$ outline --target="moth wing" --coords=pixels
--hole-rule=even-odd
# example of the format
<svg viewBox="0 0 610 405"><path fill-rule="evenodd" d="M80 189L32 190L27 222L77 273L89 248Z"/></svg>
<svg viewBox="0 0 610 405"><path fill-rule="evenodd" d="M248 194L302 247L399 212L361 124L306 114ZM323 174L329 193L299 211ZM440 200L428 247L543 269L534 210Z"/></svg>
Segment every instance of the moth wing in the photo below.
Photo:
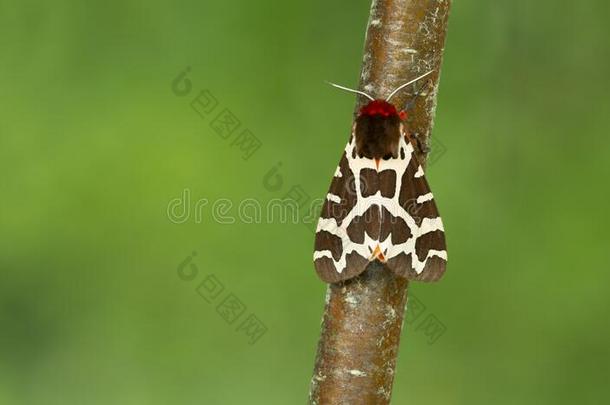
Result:
<svg viewBox="0 0 610 405"><path fill-rule="evenodd" d="M380 236L381 250L384 254L387 266L398 275L412 280L425 281L437 281L445 273L447 256L443 224L432 193L411 143L403 137L399 145L401 149L398 158L382 161L380 173L380 189L392 194L392 204L384 204L381 214L382 218ZM383 177L386 168L395 173L394 177Z"/></svg>
<svg viewBox="0 0 610 405"><path fill-rule="evenodd" d="M348 235L353 234L355 228L362 228L364 225L358 213L360 179L355 177L353 169L354 162L353 151L355 146L353 136L345 149L332 181L324 203L316 231L314 253L313 257L317 274L324 282L333 283L352 278L363 272L369 263L368 249L364 243L358 243ZM368 222L379 227L380 218L369 218Z"/></svg>

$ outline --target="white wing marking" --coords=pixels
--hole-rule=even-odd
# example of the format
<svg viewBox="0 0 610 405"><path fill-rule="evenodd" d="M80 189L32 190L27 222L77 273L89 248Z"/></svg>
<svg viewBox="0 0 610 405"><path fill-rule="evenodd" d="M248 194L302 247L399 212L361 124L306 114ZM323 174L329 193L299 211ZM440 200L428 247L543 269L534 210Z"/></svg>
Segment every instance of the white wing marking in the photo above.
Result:
<svg viewBox="0 0 610 405"><path fill-rule="evenodd" d="M428 258L435 256L446 260L447 256L446 251L442 251L430 249L425 259L420 262L415 251L415 245L418 237L437 230L444 230L441 218L424 218L419 227L414 219L399 203L399 197L402 184L402 176L409 164L414 150L411 144L401 137L399 147L404 148L406 159L381 160L378 168L373 159L363 158L352 158L352 153L355 147L355 137L346 145L345 152L349 167L354 175L355 190L358 197L355 206L342 221L340 227L334 218L320 218L315 232L326 231L340 238L342 242L343 251L340 259L336 261L329 250L318 251L314 252L314 260L325 257L332 260L338 272L342 273L346 267L346 256L354 251L363 257L370 257L373 250L379 245L387 260L397 256L402 253L411 254L413 268L419 275L423 270ZM389 211L392 216L402 218L410 229L412 235L405 243L395 244L391 243L391 234L383 241L372 240L366 232L364 243L356 243L350 240L346 231L352 221L355 217L361 216L373 205L383 207ZM396 187L392 198L383 197L380 192L363 198L360 179L360 171L366 168L380 172L384 170L394 170L396 174ZM417 202L422 203L433 199L432 193L428 193L417 198ZM340 197L329 193L326 199L337 203L341 201ZM424 171L420 165L414 177L418 178L424 176ZM343 177L338 166L335 177Z"/></svg>

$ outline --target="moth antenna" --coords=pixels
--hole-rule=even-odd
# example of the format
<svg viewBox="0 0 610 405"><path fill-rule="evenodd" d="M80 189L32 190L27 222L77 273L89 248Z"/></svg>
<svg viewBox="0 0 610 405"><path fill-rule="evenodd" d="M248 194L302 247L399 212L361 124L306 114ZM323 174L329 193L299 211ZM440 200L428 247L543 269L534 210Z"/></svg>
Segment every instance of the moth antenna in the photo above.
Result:
<svg viewBox="0 0 610 405"><path fill-rule="evenodd" d="M336 88L346 91L362 95L366 97L372 101L375 99L366 93L361 91L348 88L334 83L329 82L325 82Z"/></svg>
<svg viewBox="0 0 610 405"><path fill-rule="evenodd" d="M392 97L399 91L409 85L414 83L423 78L427 76L433 72L433 70L432 70L400 86L393 91L392 92L386 99L388 103Z"/></svg>

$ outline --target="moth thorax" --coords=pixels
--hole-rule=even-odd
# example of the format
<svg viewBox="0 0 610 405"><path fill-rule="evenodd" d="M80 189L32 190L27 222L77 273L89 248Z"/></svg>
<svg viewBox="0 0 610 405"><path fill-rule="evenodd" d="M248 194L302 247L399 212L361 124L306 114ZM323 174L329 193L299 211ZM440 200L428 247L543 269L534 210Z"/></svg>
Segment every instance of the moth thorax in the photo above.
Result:
<svg viewBox="0 0 610 405"><path fill-rule="evenodd" d="M398 146L401 134L401 118L395 107L391 104L383 100L373 100L360 109L355 125L356 153L361 157L373 159L383 159L396 158L398 155Z"/></svg>

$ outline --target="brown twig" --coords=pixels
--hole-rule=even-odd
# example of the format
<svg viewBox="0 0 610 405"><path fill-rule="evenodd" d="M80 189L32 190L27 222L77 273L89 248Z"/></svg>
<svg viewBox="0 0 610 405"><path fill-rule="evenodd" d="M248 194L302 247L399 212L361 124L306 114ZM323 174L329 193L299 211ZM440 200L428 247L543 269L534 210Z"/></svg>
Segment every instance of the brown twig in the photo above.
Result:
<svg viewBox="0 0 610 405"><path fill-rule="evenodd" d="M378 262L373 262L360 276L342 283L329 285L314 373L311 384L309 398L311 404L351 404L388 404L390 400L407 294L408 280L397 277ZM393 89L419 75L432 70L423 93L416 99L410 111L409 132L417 136L422 145L428 145L435 110L437 89L446 31L450 0L373 0L368 27L359 89L379 98L385 98ZM391 101L398 106L404 106L411 96L408 88L395 96ZM359 95L356 111L369 100ZM419 153L420 162L425 163L427 147Z"/></svg>

